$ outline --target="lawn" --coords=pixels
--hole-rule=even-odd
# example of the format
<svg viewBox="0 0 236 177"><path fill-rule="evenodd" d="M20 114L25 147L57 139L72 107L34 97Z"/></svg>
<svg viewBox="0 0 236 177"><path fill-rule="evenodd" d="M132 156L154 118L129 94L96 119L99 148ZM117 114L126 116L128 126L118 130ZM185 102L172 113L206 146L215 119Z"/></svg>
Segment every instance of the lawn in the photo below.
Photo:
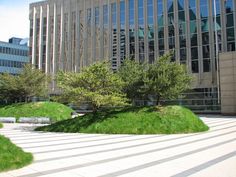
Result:
<svg viewBox="0 0 236 177"><path fill-rule="evenodd" d="M46 117L50 118L54 121L58 121L67 119L71 117L71 112L73 112L74 111L70 108L62 104L53 102L36 102L32 103L22 103L14 104L6 106L0 108L0 116L3 117L17 117L15 118L24 117Z"/></svg>
<svg viewBox="0 0 236 177"><path fill-rule="evenodd" d="M186 108L179 106L168 106L166 107L155 107L133 108L128 108L114 111L102 111L95 114L88 114L84 116L69 120L61 121L51 125L35 129L39 131L60 132L74 132L87 133L122 134L169 134L186 133L190 133L206 131L209 129L193 112Z"/></svg>
<svg viewBox="0 0 236 177"><path fill-rule="evenodd" d="M3 125L0 121L0 128L4 127L3 126Z"/></svg>
<svg viewBox="0 0 236 177"><path fill-rule="evenodd" d="M33 157L31 153L27 153L23 151L23 150L12 143L11 142L8 138L4 138L6 137L0 135L0 172L16 169L20 168L29 164L33 161Z"/></svg>

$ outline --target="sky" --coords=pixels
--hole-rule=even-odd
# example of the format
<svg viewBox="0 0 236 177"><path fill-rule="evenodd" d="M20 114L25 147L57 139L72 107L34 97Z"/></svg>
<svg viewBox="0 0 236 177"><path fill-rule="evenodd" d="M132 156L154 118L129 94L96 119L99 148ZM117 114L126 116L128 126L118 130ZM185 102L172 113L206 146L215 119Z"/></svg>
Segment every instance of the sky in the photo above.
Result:
<svg viewBox="0 0 236 177"><path fill-rule="evenodd" d="M29 36L29 17L28 19L29 13L29 5L30 3L39 1L41 0L0 0L0 41L3 41L8 42L8 39L12 37L28 38Z"/></svg>

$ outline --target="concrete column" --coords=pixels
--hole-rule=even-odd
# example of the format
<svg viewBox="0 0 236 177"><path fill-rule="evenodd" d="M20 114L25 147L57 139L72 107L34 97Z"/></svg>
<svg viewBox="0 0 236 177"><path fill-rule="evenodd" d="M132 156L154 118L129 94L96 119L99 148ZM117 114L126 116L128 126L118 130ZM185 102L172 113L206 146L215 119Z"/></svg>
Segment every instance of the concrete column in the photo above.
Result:
<svg viewBox="0 0 236 177"><path fill-rule="evenodd" d="M50 6L51 5L47 4L47 29L46 34L47 32L46 37L46 64L45 68L46 67L45 71L47 72L45 73L50 73L50 68L49 70L50 66L50 51L51 37L50 24L51 26L50 21Z"/></svg>
<svg viewBox="0 0 236 177"><path fill-rule="evenodd" d="M163 0L163 9L164 13L163 11L164 19L163 18L164 22L164 39L165 51L168 51L169 49L169 44L168 37L169 39L168 30L168 12L167 1L165 0Z"/></svg>
<svg viewBox="0 0 236 177"><path fill-rule="evenodd" d="M225 13L226 15L225 10L225 1L220 0L222 1L220 1L221 7L221 24L222 28L221 26L222 30L222 52L226 52L227 50L227 41L226 26L226 17Z"/></svg>
<svg viewBox="0 0 236 177"><path fill-rule="evenodd" d="M155 55L155 60L158 59L159 55L159 51L158 36L158 25L157 21L158 23L158 18L157 13L158 15L157 9L158 11L157 6L157 1L155 0L153 2L154 8L153 12L154 22L154 45L155 51L154 49Z"/></svg>
<svg viewBox="0 0 236 177"><path fill-rule="evenodd" d="M116 17L118 18L116 18L117 24L117 54L116 59L117 63L117 67L118 69L121 64L120 46L121 44L120 39L120 35L121 37L120 32L120 0L116 0L117 13Z"/></svg>
<svg viewBox="0 0 236 177"><path fill-rule="evenodd" d="M108 0L108 27L109 25L108 29L109 27L108 34L108 52L109 50L108 57L110 61L112 58L112 36L111 38L112 34L112 20L111 15L112 17L111 10L111 0Z"/></svg>
<svg viewBox="0 0 236 177"><path fill-rule="evenodd" d="M198 1L196 1L196 6L197 18L196 23L197 21L197 28L198 44L198 61L199 67L198 80L198 84L200 85L202 80L203 66L202 68L203 63L202 58L203 60L202 51L202 37L201 33L202 33L201 27L200 12L200 2Z"/></svg>
<svg viewBox="0 0 236 177"><path fill-rule="evenodd" d="M174 5L174 22L173 22L175 34L175 58L177 63L180 63L180 48L179 33L179 28L178 21L179 23L178 8L178 3L177 1L173 1Z"/></svg>
<svg viewBox="0 0 236 177"><path fill-rule="evenodd" d="M212 84L216 84L217 82L217 76L215 68L216 63L215 62L215 56L216 58L215 51L215 45L216 41L214 39L215 37L214 33L218 31L215 31L215 23L214 19L215 21L214 10L214 5L213 1L209 0L211 1L208 1L209 7L209 38L210 42L209 40L210 53L211 69L212 80Z"/></svg>
<svg viewBox="0 0 236 177"><path fill-rule="evenodd" d="M83 6L84 12L84 30L83 28L84 32L83 30L84 45L83 51L84 53L83 62L83 66L88 66L89 62L87 56L87 48L88 44L87 39L87 15L86 2L84 2L84 8Z"/></svg>
<svg viewBox="0 0 236 177"><path fill-rule="evenodd" d="M65 38L64 33L65 35L64 26L64 3L62 0L61 7L61 29L60 36L61 34L60 39L61 37L60 42L60 61L59 68L63 70L65 70L65 66L64 55L65 50L64 52L65 44Z"/></svg>
<svg viewBox="0 0 236 177"><path fill-rule="evenodd" d="M125 23L126 28L125 26L126 41L126 58L128 58L129 60L130 56L130 49L129 44L130 46L129 40L129 36L130 38L129 33L129 0L125 0L125 18L126 16Z"/></svg>
<svg viewBox="0 0 236 177"><path fill-rule="evenodd" d="M96 37L95 32L96 34L95 19L95 8L94 1L92 0L91 3L91 46L92 44L91 49L91 63L94 63L96 60L96 56L94 55L99 55L96 52Z"/></svg>
<svg viewBox="0 0 236 177"><path fill-rule="evenodd" d="M76 62L74 63L76 63L75 72L79 72L80 70L80 23L79 8L79 4L77 0L76 2L76 47L75 51L76 49L76 54L75 58Z"/></svg>
<svg viewBox="0 0 236 177"><path fill-rule="evenodd" d="M189 73L192 73L192 67L191 52L191 40L190 27L190 23L188 20L186 23L186 50L187 54L186 52L187 58L187 68ZM188 2L190 1L186 0L185 3L185 9L187 9L185 15L185 19L190 19L189 10L189 4Z"/></svg>
<svg viewBox="0 0 236 177"><path fill-rule="evenodd" d="M68 58L69 68L68 66L69 71L74 71L72 57L72 41L73 43L72 38L72 34L71 25L72 27L71 22L72 21L71 14L72 14L71 9L71 0L69 0L69 1L68 5L69 3L68 16Z"/></svg>
<svg viewBox="0 0 236 177"><path fill-rule="evenodd" d="M101 0L99 2L99 16L100 14L99 18L100 34L100 43L99 56L100 60L104 60L103 44L104 37L103 34L103 30L104 32L103 27L103 1Z"/></svg>
<svg viewBox="0 0 236 177"><path fill-rule="evenodd" d="M32 65L35 65L36 63L36 43L37 45L36 36L36 15L37 11L35 7L33 9L33 32L32 47Z"/></svg>
<svg viewBox="0 0 236 177"><path fill-rule="evenodd" d="M54 23L53 38L53 55L52 68L52 72L54 76L56 73L56 68L57 52L57 41L58 43L57 38L57 6L55 2L54 5Z"/></svg>
<svg viewBox="0 0 236 177"><path fill-rule="evenodd" d="M39 30L40 28L39 33L39 47L38 45L39 49L39 57L38 66L39 64L38 68L41 69L42 69L43 52L43 8L44 7L40 6L40 26Z"/></svg>

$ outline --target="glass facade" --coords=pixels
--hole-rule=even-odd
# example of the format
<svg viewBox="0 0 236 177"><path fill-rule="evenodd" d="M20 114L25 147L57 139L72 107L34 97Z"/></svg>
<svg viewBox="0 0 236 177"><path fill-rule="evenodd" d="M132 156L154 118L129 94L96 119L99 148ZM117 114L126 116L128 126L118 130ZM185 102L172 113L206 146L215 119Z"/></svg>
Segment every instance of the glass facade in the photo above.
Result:
<svg viewBox="0 0 236 177"><path fill-rule="evenodd" d="M122 63L127 58L142 62L153 63L158 57L171 50L175 52L172 60L187 65L188 71L196 77L196 88L217 88L217 80L216 73L218 69L216 59L219 52L235 51L235 34L236 30L235 25L236 20L235 17L235 0L109 0L98 1L94 0L74 1L69 0L65 2L55 1L40 4L38 3L31 5L30 24L30 55L31 59L38 68L41 63L43 70L48 63L48 72L56 72L55 68L77 71L93 62L105 59L110 60L112 68L116 70ZM43 50L42 55L39 51L40 46L39 39L43 38ZM43 23L43 33L39 32ZM49 40L48 44L45 43L47 37ZM42 17L40 17L41 8L42 7ZM34 46L31 44L36 41ZM208 89L212 91L215 89Z"/></svg>
<svg viewBox="0 0 236 177"><path fill-rule="evenodd" d="M26 64L29 62L28 53L29 55L29 49L27 45L20 45L20 42L16 44L15 45L12 41L9 43L0 41L0 73L5 73L5 72L16 75L24 66ZM19 39L21 41L23 40L18 38L16 39Z"/></svg>

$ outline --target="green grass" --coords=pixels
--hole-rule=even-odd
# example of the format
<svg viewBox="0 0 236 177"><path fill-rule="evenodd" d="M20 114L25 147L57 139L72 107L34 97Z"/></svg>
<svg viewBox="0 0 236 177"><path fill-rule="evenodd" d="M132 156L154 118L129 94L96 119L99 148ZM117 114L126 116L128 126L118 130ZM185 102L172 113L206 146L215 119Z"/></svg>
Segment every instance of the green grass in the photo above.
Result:
<svg viewBox="0 0 236 177"><path fill-rule="evenodd" d="M42 127L35 129L39 131L64 132L70 132L93 133L118 134L166 134L189 133L206 131L209 129L193 112L188 109L178 106L168 106L166 107L159 107L129 108L117 111L103 112L97 113L96 115L90 114L85 115L85 116L69 120L58 122L54 124L48 126Z"/></svg>
<svg viewBox="0 0 236 177"><path fill-rule="evenodd" d="M0 135L0 172L16 169L20 168L29 164L33 161L33 157L31 153L27 153L23 151L23 150L12 143L11 142L8 138L4 138L6 137Z"/></svg>
<svg viewBox="0 0 236 177"><path fill-rule="evenodd" d="M16 117L17 119L20 117L47 117L52 119L52 121L58 121L67 119L71 117L71 112L73 112L74 111L70 108L62 104L53 102L36 102L32 103L24 103L14 104L6 106L0 108L0 116L3 117Z"/></svg>
<svg viewBox="0 0 236 177"><path fill-rule="evenodd" d="M3 126L3 125L0 121L0 128L4 127Z"/></svg>

